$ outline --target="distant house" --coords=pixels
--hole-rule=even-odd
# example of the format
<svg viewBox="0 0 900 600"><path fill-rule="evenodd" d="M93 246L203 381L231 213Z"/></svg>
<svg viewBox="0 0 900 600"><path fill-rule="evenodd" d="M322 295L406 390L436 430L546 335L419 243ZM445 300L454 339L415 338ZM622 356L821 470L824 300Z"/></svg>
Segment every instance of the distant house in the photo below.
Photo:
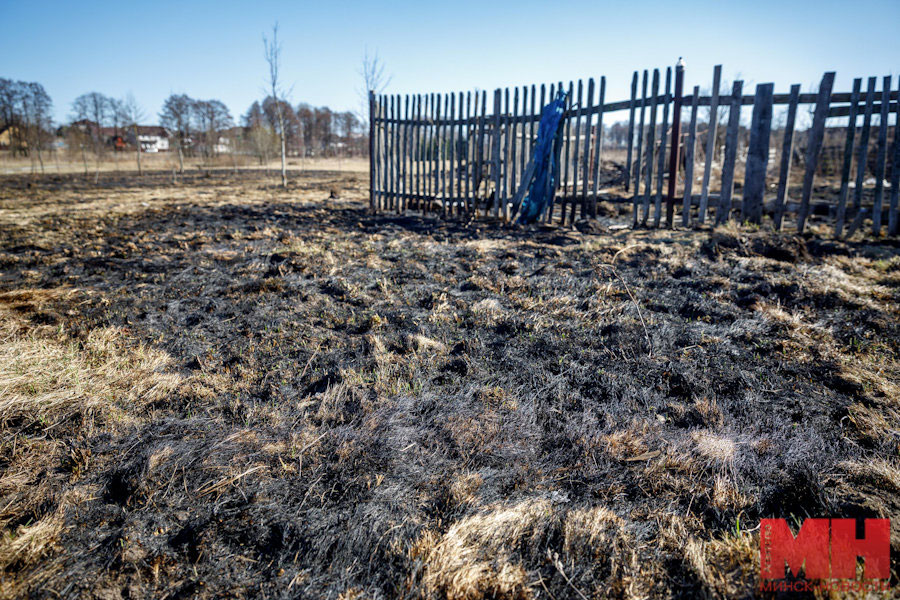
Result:
<svg viewBox="0 0 900 600"><path fill-rule="evenodd" d="M111 146L115 151L124 151L127 147L125 135L125 128L102 127L100 131L103 141L107 146Z"/></svg>
<svg viewBox="0 0 900 600"><path fill-rule="evenodd" d="M138 142L141 144L141 150L146 153L155 153L168 151L170 146L169 141L170 135L168 130L160 126L137 126L137 140L135 140L134 128L128 128L126 134L126 138L129 144L134 145Z"/></svg>
<svg viewBox="0 0 900 600"><path fill-rule="evenodd" d="M0 149L10 149L14 146L25 148L27 148L27 144L23 138L22 133L15 125L10 126L0 127Z"/></svg>
<svg viewBox="0 0 900 600"><path fill-rule="evenodd" d="M82 119L72 123L71 127L77 129L83 133L88 135L93 138L97 139L100 129L96 122L86 119Z"/></svg>

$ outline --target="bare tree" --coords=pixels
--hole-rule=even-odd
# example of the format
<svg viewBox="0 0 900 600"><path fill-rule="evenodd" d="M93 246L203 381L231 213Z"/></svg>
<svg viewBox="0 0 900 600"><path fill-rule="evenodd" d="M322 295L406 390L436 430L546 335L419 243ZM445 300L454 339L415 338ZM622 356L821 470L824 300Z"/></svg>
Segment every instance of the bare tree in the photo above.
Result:
<svg viewBox="0 0 900 600"><path fill-rule="evenodd" d="M113 132L112 140L113 150L113 160L116 165L114 169L118 170L118 161L119 141L122 140L124 150L124 130L127 124L127 118L124 101L115 98L107 97L109 117Z"/></svg>
<svg viewBox="0 0 900 600"><path fill-rule="evenodd" d="M132 130L136 152L137 167L139 176L143 176L142 165L142 149L139 128L139 122L145 118L143 111L132 94L130 92L125 99L120 101L125 125Z"/></svg>
<svg viewBox="0 0 900 600"><path fill-rule="evenodd" d="M217 154L220 143L220 137L222 132L233 125L233 121L229 111L225 104L218 100L199 100L194 103L193 111L197 124L198 130L202 132L203 142L202 146L203 152L207 159L207 175L211 166L212 160Z"/></svg>
<svg viewBox="0 0 900 600"><path fill-rule="evenodd" d="M390 83L392 76L385 74L385 66L379 57L377 51L371 57L366 47L359 74L363 81L363 87L359 92L361 103L360 119L364 124L368 124L369 97L369 92L374 92L376 95L381 93Z"/></svg>
<svg viewBox="0 0 900 600"><path fill-rule="evenodd" d="M265 166L266 174L268 176L268 163L270 154L277 152L278 141L275 132L269 125L267 116L258 101L254 101L242 119L243 125L247 132L247 136L251 149L257 157L261 166Z"/></svg>
<svg viewBox="0 0 900 600"><path fill-rule="evenodd" d="M270 92L276 108L277 127L280 140L282 187L287 188L286 161L286 143L284 113L281 101L286 101L286 93L283 89L279 74L280 64L281 47L278 41L278 27L277 22L273 27L273 33L271 41L264 34L263 38L265 53L265 57L269 67L269 81Z"/></svg>
<svg viewBox="0 0 900 600"><path fill-rule="evenodd" d="M96 161L95 184L99 181L99 174L102 156L105 142L102 130L109 118L109 98L97 92L91 92L79 96L73 103L73 112L81 119L86 121L85 128L90 134L93 142Z"/></svg>
<svg viewBox="0 0 900 600"><path fill-rule="evenodd" d="M50 131L52 123L50 112L52 108L52 102L49 96L41 84L33 82L29 83L19 82L23 86L22 105L23 124L27 141L28 153L33 159L36 155L42 174L44 171L43 150L47 146L51 136Z"/></svg>
<svg viewBox="0 0 900 600"><path fill-rule="evenodd" d="M13 155L18 154L28 156L31 160L33 173L36 167L35 159L39 163L42 174L44 170L43 152L52 139L51 129L52 125L51 113L52 101L42 85L35 82L16 81L0 78L0 127L9 128L10 146Z"/></svg>
<svg viewBox="0 0 900 600"><path fill-rule="evenodd" d="M174 133L178 153L179 165L179 172L184 173L184 146L190 139L190 128L193 108L195 101L185 94L172 94L165 100L160 116L160 124Z"/></svg>

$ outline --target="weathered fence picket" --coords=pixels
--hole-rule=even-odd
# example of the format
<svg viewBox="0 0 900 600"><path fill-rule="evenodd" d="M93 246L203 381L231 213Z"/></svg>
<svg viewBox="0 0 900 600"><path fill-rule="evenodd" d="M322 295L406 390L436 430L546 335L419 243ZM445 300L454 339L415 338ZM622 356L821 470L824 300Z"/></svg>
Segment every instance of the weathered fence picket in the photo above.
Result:
<svg viewBox="0 0 900 600"><path fill-rule="evenodd" d="M808 215L816 166L823 142L825 125L835 73L826 72L820 84L812 125L809 132L806 161L806 168L803 183L801 204L798 214L798 232L803 233Z"/></svg>
<svg viewBox="0 0 900 600"><path fill-rule="evenodd" d="M728 123L726 131L725 154L723 165L721 189L719 206L716 213L716 224L723 224L730 216L732 205L732 198L734 186L734 176L737 152L741 103L741 96L743 81L739 80L733 83Z"/></svg>
<svg viewBox="0 0 900 600"><path fill-rule="evenodd" d="M691 115L685 143L685 167L683 201L682 218L682 227L688 227L690 223L690 212L692 197L694 174L695 146L697 126L699 91L699 86L695 86L691 98Z"/></svg>
<svg viewBox="0 0 900 600"><path fill-rule="evenodd" d="M774 214L774 227L777 231L781 229L785 205L787 199L791 168L792 163L794 132L800 92L800 84L792 85L782 147L781 161Z"/></svg>
<svg viewBox="0 0 900 600"><path fill-rule="evenodd" d="M742 219L756 224L762 223L762 210L766 186L766 177L769 155L769 146L773 107L774 84L758 84L756 90L756 94L753 109L747 160L745 168L745 178L742 202Z"/></svg>
<svg viewBox="0 0 900 600"><path fill-rule="evenodd" d="M631 86L631 93L629 105L629 117L628 121L629 125L628 131L627 150L627 155L624 174L624 188L626 192L629 190L630 176L632 165L632 154L634 142L634 127L635 109L638 80L638 73L636 70L633 75Z"/></svg>
<svg viewBox="0 0 900 600"><path fill-rule="evenodd" d="M640 195L640 182L642 174L641 163L642 165L642 148L644 132L644 127L645 109L647 97L648 75L648 70L644 70L642 78L642 92L640 106L639 121L637 131L637 142L634 169L634 188L633 193L634 197L633 220L633 225L637 226L639 219L638 215Z"/></svg>
<svg viewBox="0 0 900 600"><path fill-rule="evenodd" d="M642 217L641 221L642 225L646 225L649 217L649 206L652 187L653 168L655 145L657 102L659 90L659 84L660 74L658 69L654 69L653 73L652 88L652 94L650 102L650 118L648 128L646 149L645 150L645 184L642 207Z"/></svg>
<svg viewBox="0 0 900 600"><path fill-rule="evenodd" d="M698 218L698 222L702 225L705 221L708 208L709 188L711 176L711 169L715 152L715 143L717 131L719 97L720 91L722 66L717 64L714 68L713 85L711 92L709 108L709 116L707 132L707 139L704 169L701 192L701 197Z"/></svg>
<svg viewBox="0 0 900 600"><path fill-rule="evenodd" d="M877 236L881 234L882 220L882 211L886 154L887 154L887 137L890 94L892 83L892 76L886 76L883 80L883 85L881 101L880 121L875 172L875 189L874 193L872 233Z"/></svg>
<svg viewBox="0 0 900 600"><path fill-rule="evenodd" d="M662 201L662 193L663 187L667 140L669 113L669 104L671 101L671 86L672 72L670 66L666 71L665 90L663 104L663 112L660 136L660 142L657 162L657 182L655 200L654 226L659 227L661 221Z"/></svg>

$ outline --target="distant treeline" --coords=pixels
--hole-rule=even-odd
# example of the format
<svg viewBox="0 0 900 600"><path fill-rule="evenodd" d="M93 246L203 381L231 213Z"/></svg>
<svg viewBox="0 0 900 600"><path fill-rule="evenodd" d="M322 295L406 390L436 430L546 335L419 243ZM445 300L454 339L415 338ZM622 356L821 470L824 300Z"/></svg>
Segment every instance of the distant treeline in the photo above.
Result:
<svg viewBox="0 0 900 600"><path fill-rule="evenodd" d="M144 151L176 151L181 159L185 156L210 157L223 154L251 156L264 163L280 154L279 122L283 122L287 154L295 157L364 155L367 151L367 129L355 112L335 112L327 107L314 107L304 103L293 106L281 100L282 120L277 119L275 102L271 96L254 102L237 122L223 101L195 99L183 94L173 94L166 99L158 116L158 126L150 124L156 120L146 115L133 97L118 99L96 92L84 93L73 102L68 123L54 124L52 117L52 100L41 84L0 78L0 149L43 162L43 154L51 148L64 148L85 158L88 152L98 156L109 151L132 149L139 150L143 140ZM167 143L148 145L147 139L165 137Z"/></svg>

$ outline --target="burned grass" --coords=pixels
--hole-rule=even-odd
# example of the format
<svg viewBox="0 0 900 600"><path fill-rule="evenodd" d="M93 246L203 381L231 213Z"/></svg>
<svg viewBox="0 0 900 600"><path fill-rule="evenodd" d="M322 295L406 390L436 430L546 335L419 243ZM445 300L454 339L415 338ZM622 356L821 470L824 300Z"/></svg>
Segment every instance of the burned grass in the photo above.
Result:
<svg viewBox="0 0 900 600"><path fill-rule="evenodd" d="M900 372L899 362L900 250L891 244L842 243L729 229L699 232L540 229L526 232L410 216L367 214L365 176L316 172L282 192L259 179L205 178L183 184L120 178L95 189L66 176L35 183L7 178L0 189L0 593L7 597L369 597L508 598L748 596L758 587L758 537L753 525L760 517L861 516L900 517ZM892 554L900 555L895 522Z"/></svg>

